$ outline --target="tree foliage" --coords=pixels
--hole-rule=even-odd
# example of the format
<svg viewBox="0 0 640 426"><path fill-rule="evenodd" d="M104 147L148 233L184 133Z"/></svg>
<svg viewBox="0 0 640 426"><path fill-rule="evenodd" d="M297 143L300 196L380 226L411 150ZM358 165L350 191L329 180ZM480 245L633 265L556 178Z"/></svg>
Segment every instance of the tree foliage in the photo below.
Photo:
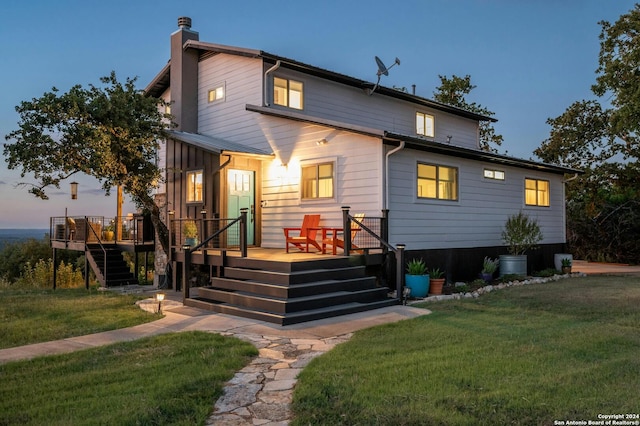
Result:
<svg viewBox="0 0 640 426"><path fill-rule="evenodd" d="M30 185L29 192L42 199L47 199L46 189L50 187L59 188L61 182L77 173L82 173L99 179L107 196L113 186L122 186L124 192L130 194L137 206L149 212L163 248L167 251L168 241L166 225L160 221L159 210L151 194L151 190L161 177L160 170L156 164L158 145L170 117L160 112L158 103L165 104L160 100L148 97L134 87L136 79L127 78L124 84L118 81L113 71L109 76L101 78L101 86L90 85L87 89L78 84L62 95L56 87L39 98L21 102L15 109L20 114L19 128L6 136L6 140L13 143L4 143L4 155L10 169L21 169L21 177L31 173L38 182Z"/></svg>
<svg viewBox="0 0 640 426"><path fill-rule="evenodd" d="M440 75L439 76L441 83L434 93L434 100L449 105L453 106L488 117L492 117L496 114L483 106L474 102L470 103L466 100L466 96L477 86L471 84L471 77L468 75L461 77L454 75L450 78ZM479 141L480 149L489 152L498 152L497 147L501 146L503 139L502 135L497 134L491 121L481 121L479 128Z"/></svg>
<svg viewBox="0 0 640 426"><path fill-rule="evenodd" d="M640 189L637 184L640 174L640 148L638 144L638 132L640 124L640 4L636 6L613 23L601 21L599 65L596 71L596 82L591 89L598 99L573 102L562 115L546 120L551 127L550 135L534 153L544 161L584 170L585 174L567 182L567 241L576 255L588 259L640 263L640 247L637 243L640 233Z"/></svg>

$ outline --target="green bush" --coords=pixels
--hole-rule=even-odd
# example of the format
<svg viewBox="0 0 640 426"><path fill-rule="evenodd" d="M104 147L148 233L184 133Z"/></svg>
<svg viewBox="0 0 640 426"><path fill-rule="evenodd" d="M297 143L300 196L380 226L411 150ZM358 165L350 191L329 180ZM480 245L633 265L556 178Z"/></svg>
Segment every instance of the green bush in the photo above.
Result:
<svg viewBox="0 0 640 426"><path fill-rule="evenodd" d="M40 260L33 266L29 261L24 267L22 275L16 280L14 286L22 288L52 288L53 284L53 262L51 258L47 260ZM56 288L78 288L84 286L84 279L81 271L70 264L65 264L63 260L58 266Z"/></svg>

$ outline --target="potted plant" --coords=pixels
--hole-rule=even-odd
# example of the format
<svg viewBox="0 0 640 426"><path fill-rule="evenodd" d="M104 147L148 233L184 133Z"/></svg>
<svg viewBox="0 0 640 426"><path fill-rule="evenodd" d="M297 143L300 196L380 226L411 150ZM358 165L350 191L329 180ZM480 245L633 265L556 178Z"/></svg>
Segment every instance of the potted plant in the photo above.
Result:
<svg viewBox="0 0 640 426"><path fill-rule="evenodd" d="M563 274L569 274L571 273L572 265L572 258L563 258L561 261L561 270Z"/></svg>
<svg viewBox="0 0 640 426"><path fill-rule="evenodd" d="M434 268L429 271L430 283L430 294L437 295L442 294L442 290L444 285L445 280L444 275L444 271L442 271L438 268Z"/></svg>
<svg viewBox="0 0 640 426"><path fill-rule="evenodd" d="M103 231L103 238L107 241L112 241L114 238L114 229L113 220Z"/></svg>
<svg viewBox="0 0 640 426"><path fill-rule="evenodd" d="M183 224L183 235L185 239L185 245L190 245L188 246L194 247L198 244L197 235L198 237L198 232L196 224L194 220L186 220Z"/></svg>
<svg viewBox="0 0 640 426"><path fill-rule="evenodd" d="M405 284L411 291L410 296L415 298L422 297L426 297L429 289L430 281L430 277L427 271L427 267L423 259L413 259L408 262L405 277Z"/></svg>
<svg viewBox="0 0 640 426"><path fill-rule="evenodd" d="M499 257L500 271L500 276L509 275L520 275L525 276L527 273L527 258L525 252L536 247L539 242L543 239L543 234L536 220L531 218L521 211L509 217L505 223L502 233L502 237L503 241L508 248L509 255L502 255Z"/></svg>
<svg viewBox="0 0 640 426"><path fill-rule="evenodd" d="M498 268L500 262L498 258L492 259L486 255L483 261L483 267L481 273L481 278L487 283L491 281L495 272Z"/></svg>
<svg viewBox="0 0 640 426"><path fill-rule="evenodd" d="M562 270L562 266L563 266L562 262L564 259L568 259L572 262L573 258L572 254L566 253L555 253L554 256L554 266L556 270Z"/></svg>

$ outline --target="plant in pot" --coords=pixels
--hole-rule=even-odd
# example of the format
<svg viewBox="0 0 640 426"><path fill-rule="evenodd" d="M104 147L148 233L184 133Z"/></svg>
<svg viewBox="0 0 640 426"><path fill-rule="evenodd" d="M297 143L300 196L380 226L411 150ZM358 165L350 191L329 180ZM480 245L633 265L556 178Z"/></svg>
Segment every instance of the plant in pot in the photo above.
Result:
<svg viewBox="0 0 640 426"><path fill-rule="evenodd" d="M572 269L572 259L570 258L563 258L561 262L561 270L563 274L570 274Z"/></svg>
<svg viewBox="0 0 640 426"><path fill-rule="evenodd" d="M500 262L498 258L492 259L486 255L483 261L483 267L481 273L481 278L487 283L491 282L494 274L498 268Z"/></svg>
<svg viewBox="0 0 640 426"><path fill-rule="evenodd" d="M198 244L197 235L198 237L198 232L196 224L194 220L188 220L183 223L183 235L185 239L185 245L190 245L188 246L194 247Z"/></svg>
<svg viewBox="0 0 640 426"><path fill-rule="evenodd" d="M430 277L427 271L427 267L423 259L413 259L407 263L405 278L405 284L411 291L409 296L416 298L421 298L426 297L429 289L430 281Z"/></svg>
<svg viewBox="0 0 640 426"><path fill-rule="evenodd" d="M107 241L112 241L114 238L114 228L113 221L107 226L106 226L103 232L103 238Z"/></svg>
<svg viewBox="0 0 640 426"><path fill-rule="evenodd" d="M516 275L527 276L527 257L525 252L536 247L539 242L543 239L543 235L539 225L535 219L532 219L522 211L509 217L505 223L502 233L503 242L507 245L509 254L499 256L500 268L500 276L507 275Z"/></svg>
<svg viewBox="0 0 640 426"><path fill-rule="evenodd" d="M437 295L442 294L442 290L444 285L445 280L444 275L444 271L442 271L438 268L434 268L429 271L430 283L430 294Z"/></svg>

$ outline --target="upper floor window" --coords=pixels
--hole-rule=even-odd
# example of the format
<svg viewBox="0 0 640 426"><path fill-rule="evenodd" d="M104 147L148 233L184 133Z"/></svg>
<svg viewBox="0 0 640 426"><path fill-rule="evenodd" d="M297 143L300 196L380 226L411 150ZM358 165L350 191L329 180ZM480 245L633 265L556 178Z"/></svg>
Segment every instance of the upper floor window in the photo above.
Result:
<svg viewBox="0 0 640 426"><path fill-rule="evenodd" d="M499 180L505 180L505 173L504 171L489 169L484 169L484 178L488 179Z"/></svg>
<svg viewBox="0 0 640 426"><path fill-rule="evenodd" d="M276 77L274 77L274 104L296 109L303 109L303 83L297 81Z"/></svg>
<svg viewBox="0 0 640 426"><path fill-rule="evenodd" d="M186 202L188 203L203 202L203 170L195 170L193 171L187 171L186 176L187 181L186 196Z"/></svg>
<svg viewBox="0 0 640 426"><path fill-rule="evenodd" d="M301 180L301 196L303 200L316 199L322 199L333 198L334 190L334 180L335 162L322 162L324 163L311 164L302 166Z"/></svg>
<svg viewBox="0 0 640 426"><path fill-rule="evenodd" d="M417 134L429 137L435 137L434 116L425 113L417 112L416 115L416 130Z"/></svg>
<svg viewBox="0 0 640 426"><path fill-rule="evenodd" d="M549 181L535 179L525 178L525 204L532 206L550 206L550 202L549 187L550 189Z"/></svg>
<svg viewBox="0 0 640 426"><path fill-rule="evenodd" d="M208 91L208 102L211 103L220 102L224 100L225 98L225 92L226 92L224 84L219 84L214 88Z"/></svg>
<svg viewBox="0 0 640 426"><path fill-rule="evenodd" d="M458 200L458 169L454 167L450 167L438 165L424 164L419 163L417 167L417 194L418 198L426 198L448 200Z"/></svg>

